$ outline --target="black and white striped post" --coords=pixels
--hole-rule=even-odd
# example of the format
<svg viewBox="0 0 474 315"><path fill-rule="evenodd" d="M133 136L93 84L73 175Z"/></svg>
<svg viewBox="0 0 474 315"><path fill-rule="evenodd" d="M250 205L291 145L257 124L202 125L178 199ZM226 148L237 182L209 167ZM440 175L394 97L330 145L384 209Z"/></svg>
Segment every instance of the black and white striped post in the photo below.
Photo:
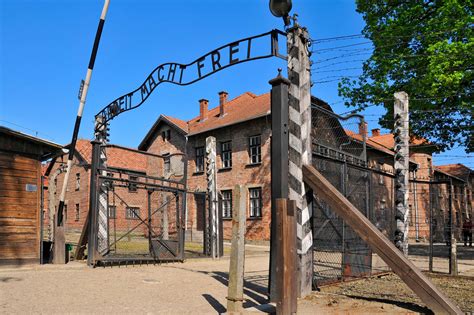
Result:
<svg viewBox="0 0 474 315"><path fill-rule="evenodd" d="M308 47L309 37L307 30L299 25L294 20L294 25L287 32L288 70L288 77L290 84L288 88L289 94L289 110L288 114L289 146L288 195L289 199L296 201L297 215L297 223L298 283L298 296L303 297L311 293L312 289L313 266L312 253L313 238L311 224L313 191L303 182L303 165L311 165L312 154L311 147L311 95L310 64Z"/></svg>
<svg viewBox="0 0 474 315"><path fill-rule="evenodd" d="M87 94L97 53L102 32L110 0L105 0L102 11L96 34L85 80L81 84L81 88L79 94L80 101L77 115L69 150L67 165L67 169L65 174L59 201L56 222L56 227L63 227L63 216L65 197L69 178L75 152L75 148L83 112L86 101ZM64 241L64 237L58 236L55 235L54 256L55 263L65 262L65 257L61 257L65 254L64 249L65 246ZM55 229L60 233L64 233L64 229Z"/></svg>

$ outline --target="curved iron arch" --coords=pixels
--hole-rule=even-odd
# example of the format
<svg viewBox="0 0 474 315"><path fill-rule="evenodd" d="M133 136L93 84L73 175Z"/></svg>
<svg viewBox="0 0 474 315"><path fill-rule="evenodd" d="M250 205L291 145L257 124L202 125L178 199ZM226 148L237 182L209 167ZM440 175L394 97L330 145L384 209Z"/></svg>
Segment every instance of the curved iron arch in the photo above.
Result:
<svg viewBox="0 0 474 315"><path fill-rule="evenodd" d="M98 131L115 117L122 113L136 108L142 105L157 86L163 83L170 83L182 86L190 85L215 73L234 65L255 60L273 57L278 57L285 60L288 57L279 53L278 38L279 35L286 36L286 33L277 29L258 35L238 40L222 46L200 57L188 64L182 64L169 62L159 65L152 71L138 88L117 98L106 106L95 115L96 119L96 125L95 130ZM254 39L265 37L270 36L271 42L270 53L251 57L251 44ZM191 69L192 65L196 65L198 77L191 80L183 82L183 72L187 69ZM246 58L242 59L237 58L233 59L233 55L239 51L239 44L243 42L247 42L247 49ZM220 51L227 48L229 49L229 61L221 66ZM202 74L201 69L206 58L212 63L212 71ZM133 98L138 94L139 101L134 104ZM177 70L180 70L179 79L176 79ZM167 70L167 78L161 72Z"/></svg>

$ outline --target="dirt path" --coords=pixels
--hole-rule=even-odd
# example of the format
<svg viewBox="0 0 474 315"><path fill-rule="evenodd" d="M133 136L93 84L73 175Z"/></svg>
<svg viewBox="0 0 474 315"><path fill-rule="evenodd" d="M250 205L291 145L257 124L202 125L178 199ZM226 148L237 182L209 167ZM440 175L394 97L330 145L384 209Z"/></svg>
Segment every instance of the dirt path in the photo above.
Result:
<svg viewBox="0 0 474 315"><path fill-rule="evenodd" d="M227 288L228 257L220 260L200 259L190 260L186 262L160 265L97 268L93 269L89 268L82 263L73 262L63 266L46 265L15 269L0 269L0 313L10 314L39 313L114 313L213 314L225 312ZM298 306L298 314L359 313L409 313L410 309L399 307L395 305L373 301L356 300L336 294L324 293L315 293L313 296L300 300ZM245 291L245 301L244 306L247 312L268 312L275 309L267 304L266 291L267 281L268 253L257 254L246 258Z"/></svg>

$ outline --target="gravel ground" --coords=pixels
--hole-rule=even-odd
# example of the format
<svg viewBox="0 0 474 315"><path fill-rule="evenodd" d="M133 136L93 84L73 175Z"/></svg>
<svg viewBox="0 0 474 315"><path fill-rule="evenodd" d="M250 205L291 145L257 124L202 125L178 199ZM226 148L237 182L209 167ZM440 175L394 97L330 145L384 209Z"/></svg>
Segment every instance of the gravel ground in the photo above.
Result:
<svg viewBox="0 0 474 315"><path fill-rule="evenodd" d="M362 301L377 301L389 304L401 306L409 310L417 312L429 312L424 303L394 274L390 274L382 276L369 278L361 280L343 283L338 285L328 286L321 289L322 292L345 296ZM444 293L449 297L465 312L469 312L474 310L474 297L473 293L474 285L474 277L454 277L431 274L427 274L434 284Z"/></svg>
<svg viewBox="0 0 474 315"><path fill-rule="evenodd" d="M40 265L17 268L0 268L0 314L47 313L51 314L78 313L108 313L210 314L223 313L226 309L227 279L229 264L228 256L218 260L204 259L190 259L185 262L159 265L97 268L88 268L83 262L72 262L66 265ZM325 288L298 302L298 314L332 314L407 313L428 312L420 300L394 275L386 275L342 284ZM244 305L246 313L270 312L275 309L268 302L266 295L268 262L268 247L250 244L245 264L245 289ZM474 287L474 278L464 277L454 278L434 275L430 275L435 283L465 311L473 310L472 291Z"/></svg>

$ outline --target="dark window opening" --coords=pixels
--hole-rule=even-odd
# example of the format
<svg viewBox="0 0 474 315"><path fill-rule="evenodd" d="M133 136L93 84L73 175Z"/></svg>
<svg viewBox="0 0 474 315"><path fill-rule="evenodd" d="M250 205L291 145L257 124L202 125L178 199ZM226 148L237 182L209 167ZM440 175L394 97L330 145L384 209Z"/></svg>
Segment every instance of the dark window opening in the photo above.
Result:
<svg viewBox="0 0 474 315"><path fill-rule="evenodd" d="M261 137L262 136L259 135L255 136L249 137L249 151L250 163L252 164L256 164L261 163Z"/></svg>
<svg viewBox="0 0 474 315"><path fill-rule="evenodd" d="M197 148L196 149L196 161L195 159L196 165L196 172L203 172L204 170L204 151L205 153L204 147L199 147Z"/></svg>
<svg viewBox="0 0 474 315"><path fill-rule="evenodd" d="M225 168L231 168L232 166L232 142L230 141L226 141L228 142L222 142L221 145L221 153L222 167Z"/></svg>

